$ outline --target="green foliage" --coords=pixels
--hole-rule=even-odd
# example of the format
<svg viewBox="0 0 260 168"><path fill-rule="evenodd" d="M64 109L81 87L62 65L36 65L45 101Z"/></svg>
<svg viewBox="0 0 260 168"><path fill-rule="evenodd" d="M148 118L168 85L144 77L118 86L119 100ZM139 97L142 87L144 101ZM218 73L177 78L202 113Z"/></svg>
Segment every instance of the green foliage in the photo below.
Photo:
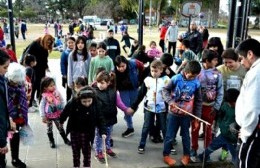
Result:
<svg viewBox="0 0 260 168"><path fill-rule="evenodd" d="M8 17L8 13L7 9L0 8L0 17Z"/></svg>
<svg viewBox="0 0 260 168"><path fill-rule="evenodd" d="M27 8L22 12L21 13L21 17L24 18L33 18L37 16L36 12L32 9L31 8Z"/></svg>

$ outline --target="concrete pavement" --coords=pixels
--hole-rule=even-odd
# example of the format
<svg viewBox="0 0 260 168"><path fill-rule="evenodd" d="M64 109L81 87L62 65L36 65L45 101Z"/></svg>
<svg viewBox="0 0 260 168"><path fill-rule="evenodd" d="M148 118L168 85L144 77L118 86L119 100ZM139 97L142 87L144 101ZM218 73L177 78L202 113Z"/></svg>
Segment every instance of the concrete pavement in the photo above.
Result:
<svg viewBox="0 0 260 168"><path fill-rule="evenodd" d="M168 167L162 160L162 152L163 144L161 143L158 144L152 143L148 138L145 154L137 154L137 148L139 143L143 121L142 105L141 104L138 110L133 117L135 132L133 136L126 138L121 138L121 133L125 131L126 127L123 118L123 114L119 109L118 116L118 123L114 127L112 136L114 140L114 144L113 151L119 156L116 158L112 158L108 157L109 168L155 168ZM32 128L34 132L34 144L30 146L25 146L21 144L20 149L20 159L26 163L28 168L69 168L73 167L72 160L72 156L71 147L65 145L55 126L54 129L55 137L57 148L53 149L49 148L49 142L46 133L46 125L42 123L38 112L35 113L29 113L29 121ZM61 79L59 65L59 60L49 60L49 66L51 71L56 78L58 86L61 86ZM182 155L182 145L179 133L177 138L178 144L176 147L177 155L173 155L171 156L177 160L177 165L180 165L180 159ZM92 168L106 168L105 164L101 164L94 159L94 153L92 150ZM216 151L212 156L212 160L216 162L220 151ZM11 168L10 151L7 155L7 161L8 159L7 167ZM64 96L65 90L61 87L58 88ZM216 163L214 167L225 167L222 165ZM196 166L201 167L201 164L191 164L191 166ZM199 154L202 149L202 140L200 143L200 149Z"/></svg>

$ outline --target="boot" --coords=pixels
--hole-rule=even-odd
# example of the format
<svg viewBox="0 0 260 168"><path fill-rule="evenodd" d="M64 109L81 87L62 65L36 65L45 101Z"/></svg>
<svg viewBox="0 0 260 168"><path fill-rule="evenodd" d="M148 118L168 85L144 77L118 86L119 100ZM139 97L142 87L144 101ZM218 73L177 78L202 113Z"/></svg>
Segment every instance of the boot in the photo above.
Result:
<svg viewBox="0 0 260 168"><path fill-rule="evenodd" d="M60 132L60 134L64 141L64 143L68 145L69 147L71 144L71 143L69 139L67 137L65 133L66 132Z"/></svg>
<svg viewBox="0 0 260 168"><path fill-rule="evenodd" d="M11 154L12 160L11 162L14 167L25 168L26 168L26 164L19 159L19 149L20 137L19 133L15 133L13 136L13 137L10 141Z"/></svg>
<svg viewBox="0 0 260 168"><path fill-rule="evenodd" d="M55 142L53 137L53 133L47 133L50 143L50 147L53 148L55 148L56 147Z"/></svg>

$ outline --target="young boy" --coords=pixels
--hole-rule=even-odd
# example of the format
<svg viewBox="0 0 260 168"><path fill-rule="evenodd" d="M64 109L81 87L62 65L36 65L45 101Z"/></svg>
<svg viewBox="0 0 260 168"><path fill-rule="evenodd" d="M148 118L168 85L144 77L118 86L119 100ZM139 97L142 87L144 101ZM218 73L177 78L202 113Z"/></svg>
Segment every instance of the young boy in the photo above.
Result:
<svg viewBox="0 0 260 168"><path fill-rule="evenodd" d="M170 166L174 166L177 160L171 159L169 155L171 152L171 147L173 139L175 139L178 130L180 126L181 129L182 141L184 155L181 160L182 164L186 166L190 160L190 137L189 132L190 122L192 118L188 114L183 112L176 108L177 107L197 116L197 117L201 117L202 101L200 83L197 77L201 70L201 67L198 61L191 61L186 64L184 69L181 73L174 76L163 90L163 95L165 100L169 105L169 112L167 117L167 121L166 130L167 130L164 142L163 157L164 162Z"/></svg>
<svg viewBox="0 0 260 168"><path fill-rule="evenodd" d="M90 56L93 57L97 56L97 43L93 42L92 42L89 47L88 49L89 51Z"/></svg>
<svg viewBox="0 0 260 168"><path fill-rule="evenodd" d="M203 162L203 157L207 162L210 158L210 154L222 147L223 147L227 148L230 152L232 156L232 162L235 164L237 158L236 147L237 143L238 131L232 126L235 122L235 106L237 98L239 94L239 92L237 89L231 88L232 89L228 89L225 95L225 100L222 105L219 112L220 114L220 118L219 116L218 121L220 129L220 135L218 135L206 149L202 153L198 155L198 159Z"/></svg>
<svg viewBox="0 0 260 168"><path fill-rule="evenodd" d="M211 126L215 118L216 112L217 114L219 110L222 102L224 93L222 81L222 76L220 72L215 68L218 62L218 53L212 50L205 49L202 54L202 70L198 77L199 80L201 85L202 97L203 101L202 110L202 119L210 123L211 125L206 127L206 130L203 124L203 130L207 132L206 133L207 137L204 138L205 143L205 147L208 147L212 140L212 128ZM192 129L191 133L192 137L192 141L191 160L195 162L195 156L197 155L198 145L198 138L199 134L200 126L195 129L195 124L193 121L192 125Z"/></svg>
<svg viewBox="0 0 260 168"><path fill-rule="evenodd" d="M159 60L155 60L151 63L150 70L151 76L149 76L145 78L140 90L139 91L137 100L133 103L132 108L136 111L137 108L140 103L143 99L145 96L144 105L144 123L143 125L141 138L138 149L138 153L143 154L145 151L146 140L149 132L154 123L155 116L158 121L164 137L165 137L166 127L166 108L165 103L162 97L162 90L170 80L170 79L167 75L161 76L161 75L163 71L163 65L161 61Z"/></svg>
<svg viewBox="0 0 260 168"><path fill-rule="evenodd" d="M190 49L190 44L189 40L183 40L182 42L183 50L184 50L181 56L182 63L181 64L177 69L176 73L180 73L187 63L188 62L194 60L195 60L196 56L196 54L191 50Z"/></svg>

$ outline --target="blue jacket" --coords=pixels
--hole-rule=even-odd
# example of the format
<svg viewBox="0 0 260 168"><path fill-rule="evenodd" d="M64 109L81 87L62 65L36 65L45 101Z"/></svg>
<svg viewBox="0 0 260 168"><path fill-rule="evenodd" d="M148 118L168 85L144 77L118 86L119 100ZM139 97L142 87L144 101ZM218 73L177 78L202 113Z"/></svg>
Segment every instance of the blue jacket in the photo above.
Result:
<svg viewBox="0 0 260 168"><path fill-rule="evenodd" d="M68 64L68 57L70 53L70 52L73 51L68 48L62 52L61 57L60 63L61 71L62 76L67 76Z"/></svg>

